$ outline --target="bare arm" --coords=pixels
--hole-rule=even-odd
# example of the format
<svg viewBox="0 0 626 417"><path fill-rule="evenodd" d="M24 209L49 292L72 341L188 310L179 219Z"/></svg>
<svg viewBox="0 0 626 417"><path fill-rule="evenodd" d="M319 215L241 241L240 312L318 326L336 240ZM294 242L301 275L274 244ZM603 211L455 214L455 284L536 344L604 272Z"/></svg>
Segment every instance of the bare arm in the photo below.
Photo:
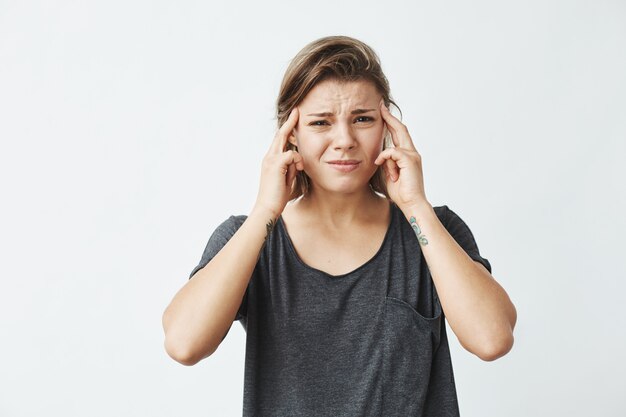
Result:
<svg viewBox="0 0 626 417"><path fill-rule="evenodd" d="M511 350L514 342L513 330L517 319L516 309L505 290L482 264L472 259L450 234L439 220L431 205L405 207L403 211L417 234L424 255L448 322L464 348L486 361L492 361L503 356Z"/></svg>
<svg viewBox="0 0 626 417"><path fill-rule="evenodd" d="M291 110L288 118L276 133L269 150L263 158L259 190L256 201L250 214L219 252L180 289L163 313L162 321L165 334L165 349L172 358L185 365L192 365L209 356L216 350L230 328L241 304L261 251L280 214L289 200L297 172L305 169L302 157L295 150L285 150L288 139L292 137L299 118L299 112L297 107Z"/></svg>
<svg viewBox="0 0 626 417"><path fill-rule="evenodd" d="M179 290L163 313L162 322L165 334L165 349L173 359L185 365L193 365L212 354L217 348L232 325L267 237L273 228L277 217L272 211L255 207L247 218L231 238L206 266L201 269Z"/></svg>
<svg viewBox="0 0 626 417"><path fill-rule="evenodd" d="M494 360L509 352L514 342L513 331L517 318L517 311L505 290L494 278L489 271L481 262L475 261L441 222L425 195L422 168L422 158L415 146L406 126L390 112L382 99L379 112L391 134L395 146L384 150L376 157L375 164L384 166L388 194L400 207L415 233L428 267L446 318L463 347L486 361ZM464 245L478 251L472 235L470 243L468 234L472 231L464 230ZM462 221L457 217L457 227Z"/></svg>

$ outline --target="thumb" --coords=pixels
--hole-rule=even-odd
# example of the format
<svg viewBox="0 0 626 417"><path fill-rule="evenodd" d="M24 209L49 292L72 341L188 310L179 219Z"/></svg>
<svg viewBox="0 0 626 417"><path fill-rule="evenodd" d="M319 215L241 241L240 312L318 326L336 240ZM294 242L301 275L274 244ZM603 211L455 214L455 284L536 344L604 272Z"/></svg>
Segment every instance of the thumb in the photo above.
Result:
<svg viewBox="0 0 626 417"><path fill-rule="evenodd" d="M290 187L293 185L293 182L297 173L297 170L294 163L293 163L288 166L288 170L286 176L286 185Z"/></svg>
<svg viewBox="0 0 626 417"><path fill-rule="evenodd" d="M390 178L394 181L398 178L397 166L395 162L390 158L385 161L384 166L385 164L385 169Z"/></svg>

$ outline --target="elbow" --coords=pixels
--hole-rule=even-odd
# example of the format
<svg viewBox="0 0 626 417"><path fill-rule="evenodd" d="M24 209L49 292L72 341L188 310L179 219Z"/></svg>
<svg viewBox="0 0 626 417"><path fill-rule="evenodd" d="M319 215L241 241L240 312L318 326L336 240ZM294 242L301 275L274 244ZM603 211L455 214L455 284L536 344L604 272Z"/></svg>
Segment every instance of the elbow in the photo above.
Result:
<svg viewBox="0 0 626 417"><path fill-rule="evenodd" d="M514 342L514 337L511 331L507 336L495 341L492 340L490 343L486 344L486 347L479 352L477 356L484 361L490 362L500 358L506 355L512 349Z"/></svg>
<svg viewBox="0 0 626 417"><path fill-rule="evenodd" d="M165 340L164 345L166 352L170 358L183 365L187 366L191 366L195 365L198 361L190 354L188 350L181 349L180 347L176 346L166 337Z"/></svg>
<svg viewBox="0 0 626 417"><path fill-rule="evenodd" d="M169 357L182 364L186 366L191 366L197 363L192 357L189 353L189 351L182 348L179 343L174 343L174 341L170 334L171 334L171 319L168 314L169 308L165 310L162 316L162 325L165 335L164 344L164 348Z"/></svg>
<svg viewBox="0 0 626 417"><path fill-rule="evenodd" d="M167 318L167 309L163 315L162 322L165 335L164 346L166 352L172 359L181 364L187 366L193 366L203 359L211 355L216 349L211 349L204 354L201 354L188 343L181 343L184 337L174 335L175 331L172 327L171 321Z"/></svg>
<svg viewBox="0 0 626 417"><path fill-rule="evenodd" d="M517 321L517 312L515 307L511 302L508 317L508 325L504 324L502 325L503 327L498 334L492 336L483 344L483 348L476 355L484 361L494 361L504 356L511 351L514 341L513 330Z"/></svg>
<svg viewBox="0 0 626 417"><path fill-rule="evenodd" d="M173 345L171 341L167 337L164 343L165 349L167 353L172 359L181 364L187 366L192 366L199 362L189 351Z"/></svg>
<svg viewBox="0 0 626 417"><path fill-rule="evenodd" d="M192 366L196 364L205 358L213 354L214 350L212 350L203 355L197 353L193 350L187 347L180 344L174 343L171 338L165 338L164 346L167 353L172 359L181 364L187 366Z"/></svg>

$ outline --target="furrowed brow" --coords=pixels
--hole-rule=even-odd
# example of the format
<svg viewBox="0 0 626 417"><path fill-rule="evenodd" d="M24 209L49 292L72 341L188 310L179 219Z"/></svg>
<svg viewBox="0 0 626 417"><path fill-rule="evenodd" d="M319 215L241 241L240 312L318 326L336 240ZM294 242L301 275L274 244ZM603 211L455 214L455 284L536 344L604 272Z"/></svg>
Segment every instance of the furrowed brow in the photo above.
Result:
<svg viewBox="0 0 626 417"><path fill-rule="evenodd" d="M325 117L333 117L335 113L329 112L324 112L320 113L315 113L309 114L306 116ZM356 109L351 112L351 114L355 115L356 114L362 114L366 113L377 110L375 109Z"/></svg>

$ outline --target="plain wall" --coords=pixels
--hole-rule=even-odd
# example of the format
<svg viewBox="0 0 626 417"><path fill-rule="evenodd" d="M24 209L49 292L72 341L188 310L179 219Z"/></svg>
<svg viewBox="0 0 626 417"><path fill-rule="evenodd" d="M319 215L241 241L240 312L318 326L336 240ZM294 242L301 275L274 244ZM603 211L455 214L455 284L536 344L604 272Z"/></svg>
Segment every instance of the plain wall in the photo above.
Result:
<svg viewBox="0 0 626 417"><path fill-rule="evenodd" d="M493 1L205 2L151 2L0 1L0 259L0 416L237 416L242 410L245 333L237 321L214 355L190 368L169 359L163 347L162 312L198 262L211 231L231 214L248 214L257 196L261 160L275 133L274 105L284 70L295 54L311 40L340 33L362 39L377 51L416 147L422 155L426 195L433 205L446 204L464 219L473 232L482 255L492 262L494 278L505 288L518 310L514 347L508 355L488 363L464 350L448 327L460 407L462 416L625 416L626 289L624 264L626 113L626 3L622 1L545 1L503 2Z"/></svg>

